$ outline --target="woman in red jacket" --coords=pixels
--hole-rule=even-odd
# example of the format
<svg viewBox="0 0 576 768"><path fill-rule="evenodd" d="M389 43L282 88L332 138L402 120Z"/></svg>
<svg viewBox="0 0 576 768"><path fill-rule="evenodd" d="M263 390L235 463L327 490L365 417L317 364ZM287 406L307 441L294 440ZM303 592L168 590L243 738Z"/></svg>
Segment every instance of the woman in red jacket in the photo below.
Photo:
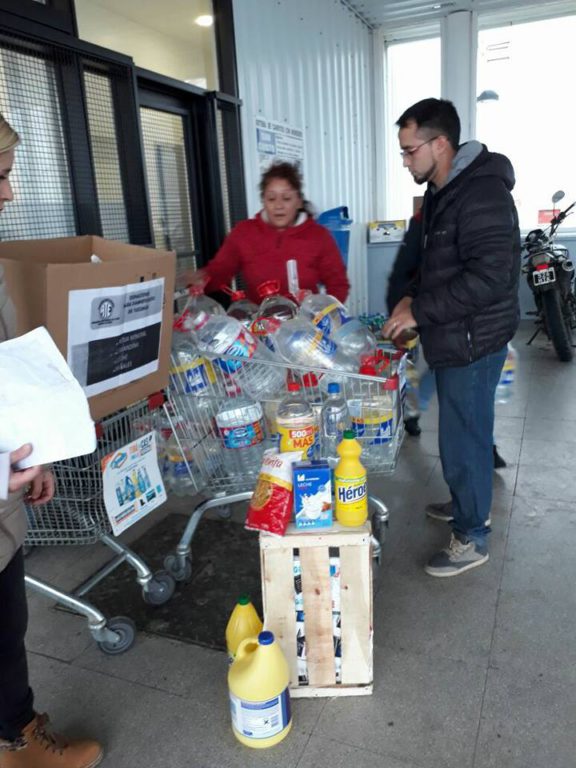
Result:
<svg viewBox="0 0 576 768"><path fill-rule="evenodd" d="M297 260L300 289L309 289L316 294L319 284L325 285L327 293L344 302L349 292L349 285L343 260L334 239L328 230L315 222L303 197L301 175L296 167L286 162L279 162L270 166L261 178L260 189L263 208L254 218L239 223L230 233L216 255L204 268L194 275L193 283L209 277L206 287L207 292L219 290L236 275L242 276L248 298L259 304L258 285L269 280L278 280L281 292L285 295L288 291L286 262L292 259Z"/></svg>

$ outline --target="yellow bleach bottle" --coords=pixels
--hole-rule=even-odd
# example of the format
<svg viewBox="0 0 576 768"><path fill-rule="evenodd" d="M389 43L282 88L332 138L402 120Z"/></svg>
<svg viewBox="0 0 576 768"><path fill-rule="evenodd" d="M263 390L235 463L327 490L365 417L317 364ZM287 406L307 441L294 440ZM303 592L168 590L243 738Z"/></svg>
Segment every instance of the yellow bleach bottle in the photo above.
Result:
<svg viewBox="0 0 576 768"><path fill-rule="evenodd" d="M234 661L238 647L243 639L256 637L262 630L263 624L252 603L249 595L243 594L238 599L236 605L231 614L225 630L225 634L227 650L230 663Z"/></svg>
<svg viewBox="0 0 576 768"><path fill-rule="evenodd" d="M290 677L288 664L271 631L261 631L257 637L243 639L238 647L235 660L228 672L228 681L233 733L243 745L254 748L265 748L273 746L283 740L289 732L292 726L290 699L288 686Z"/></svg>
<svg viewBox="0 0 576 768"><path fill-rule="evenodd" d="M340 459L334 470L335 498L335 512L337 521L344 526L356 527L361 525L367 520L368 512L367 480L366 471L360 460L362 449L355 437L354 431L346 430L343 434L343 438L337 448Z"/></svg>

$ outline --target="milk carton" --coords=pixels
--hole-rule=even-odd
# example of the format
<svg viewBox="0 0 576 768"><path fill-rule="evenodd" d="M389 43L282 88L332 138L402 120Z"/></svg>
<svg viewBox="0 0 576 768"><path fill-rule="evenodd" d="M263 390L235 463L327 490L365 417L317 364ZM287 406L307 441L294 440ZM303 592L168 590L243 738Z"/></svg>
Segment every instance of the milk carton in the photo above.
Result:
<svg viewBox="0 0 576 768"><path fill-rule="evenodd" d="M327 462L321 461L308 461L293 463L294 507L296 528L309 529L323 528L332 526L332 504L331 471Z"/></svg>

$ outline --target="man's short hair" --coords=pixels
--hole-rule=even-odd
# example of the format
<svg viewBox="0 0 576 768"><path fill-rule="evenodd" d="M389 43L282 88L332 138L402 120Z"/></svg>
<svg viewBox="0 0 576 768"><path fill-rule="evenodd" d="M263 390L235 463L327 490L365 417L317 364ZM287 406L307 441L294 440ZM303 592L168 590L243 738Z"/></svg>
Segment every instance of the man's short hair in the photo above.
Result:
<svg viewBox="0 0 576 768"><path fill-rule="evenodd" d="M408 127L409 123L414 122L419 129L423 129L429 137L436 135L445 135L455 151L459 148L461 126L458 114L452 102L448 100L432 98L427 98L416 103L410 107L401 115L395 124L400 128Z"/></svg>

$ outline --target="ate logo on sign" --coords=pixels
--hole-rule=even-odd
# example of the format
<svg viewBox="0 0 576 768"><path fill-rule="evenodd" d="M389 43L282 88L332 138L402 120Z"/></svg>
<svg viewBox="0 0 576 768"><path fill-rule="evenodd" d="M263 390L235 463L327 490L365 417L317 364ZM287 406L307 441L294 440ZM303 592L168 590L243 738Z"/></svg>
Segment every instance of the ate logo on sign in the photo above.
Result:
<svg viewBox="0 0 576 768"><path fill-rule="evenodd" d="M104 320L109 319L112 315L114 308L114 302L110 299L104 299L99 305L98 310L100 317Z"/></svg>

